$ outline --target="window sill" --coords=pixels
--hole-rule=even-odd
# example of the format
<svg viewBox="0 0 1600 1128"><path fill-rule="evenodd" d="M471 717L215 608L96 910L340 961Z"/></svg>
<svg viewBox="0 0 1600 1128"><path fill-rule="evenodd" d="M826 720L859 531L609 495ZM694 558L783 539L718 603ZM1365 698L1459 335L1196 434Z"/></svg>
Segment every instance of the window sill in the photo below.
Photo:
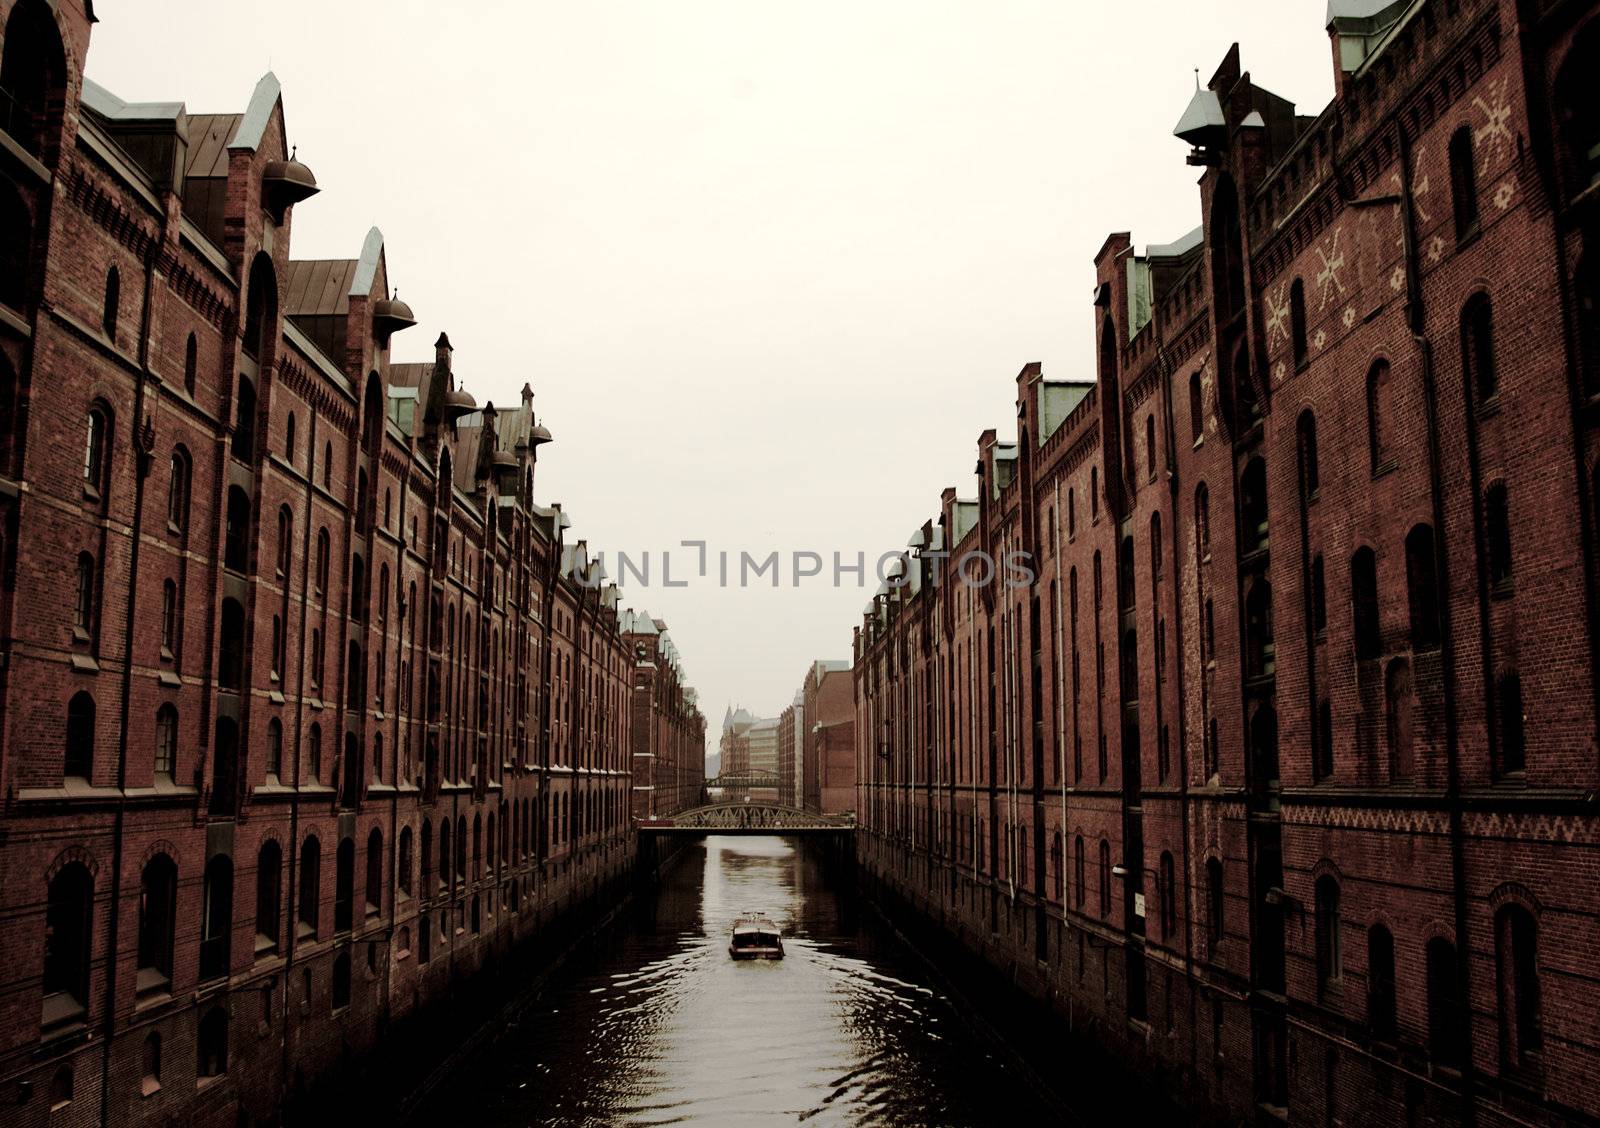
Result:
<svg viewBox="0 0 1600 1128"><path fill-rule="evenodd" d="M1384 461L1373 468L1371 472L1371 477L1375 481L1387 475L1396 469L1397 464L1395 460L1391 458Z"/></svg>
<svg viewBox="0 0 1600 1128"><path fill-rule="evenodd" d="M1487 420L1498 416L1500 412L1500 400L1497 392L1482 401L1476 407L1476 415L1479 420Z"/></svg>
<svg viewBox="0 0 1600 1128"><path fill-rule="evenodd" d="M1514 583L1509 578L1493 583L1490 588L1490 598L1497 601L1510 599L1514 593Z"/></svg>

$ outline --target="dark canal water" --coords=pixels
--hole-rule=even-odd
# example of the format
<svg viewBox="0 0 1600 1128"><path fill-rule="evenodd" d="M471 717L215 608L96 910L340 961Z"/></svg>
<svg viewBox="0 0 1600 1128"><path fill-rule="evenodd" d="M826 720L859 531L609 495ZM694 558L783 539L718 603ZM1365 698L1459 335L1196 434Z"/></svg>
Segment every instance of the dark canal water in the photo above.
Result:
<svg viewBox="0 0 1600 1128"><path fill-rule="evenodd" d="M860 911L847 875L833 876L814 852L780 838L714 837L688 846L650 902L560 970L519 1024L457 1072L418 1109L412 1123L626 1125L970 1125L1059 1123L1066 1115L1044 1101L1007 1055L970 1028L956 1005L931 983L926 967L872 917ZM787 956L781 961L732 962L726 952L730 923L745 911L762 911L781 924Z"/></svg>

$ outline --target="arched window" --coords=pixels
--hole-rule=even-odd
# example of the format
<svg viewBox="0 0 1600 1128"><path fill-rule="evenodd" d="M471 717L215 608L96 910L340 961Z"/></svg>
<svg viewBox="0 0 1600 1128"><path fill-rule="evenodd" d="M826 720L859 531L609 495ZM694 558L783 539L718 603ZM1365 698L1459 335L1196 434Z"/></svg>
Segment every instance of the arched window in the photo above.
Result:
<svg viewBox="0 0 1600 1128"><path fill-rule="evenodd" d="M224 854L215 854L207 861L204 876L199 972L201 980L220 978L228 973L231 960L231 935L234 873L232 859Z"/></svg>
<svg viewBox="0 0 1600 1128"><path fill-rule="evenodd" d="M209 1010L200 1022L197 1041L197 1075L201 1080L225 1075L228 1067L228 1014L225 1006L219 1005Z"/></svg>
<svg viewBox="0 0 1600 1128"><path fill-rule="evenodd" d="M162 652L161 657L168 660L174 660L177 653L180 620L179 613L177 584L172 580L168 579L163 582L162 628L161 644Z"/></svg>
<svg viewBox="0 0 1600 1128"><path fill-rule="evenodd" d="M1318 495L1320 483L1316 426L1315 417L1309 408L1300 414L1297 424L1299 478L1302 500L1309 502Z"/></svg>
<svg viewBox="0 0 1600 1128"><path fill-rule="evenodd" d="M1502 1061L1513 1069L1533 1065L1542 1047L1540 1004L1540 986L1537 956L1537 927L1533 915L1522 904L1508 903L1496 913L1495 924L1500 1042Z"/></svg>
<svg viewBox="0 0 1600 1128"><path fill-rule="evenodd" d="M1413 527L1406 540L1406 554L1412 648L1420 650L1437 648L1440 640L1439 597L1436 578L1434 533L1430 525L1423 523Z"/></svg>
<svg viewBox="0 0 1600 1128"><path fill-rule="evenodd" d="M1091 522L1098 521L1100 495L1098 466L1091 466L1090 473L1090 500Z"/></svg>
<svg viewBox="0 0 1600 1128"><path fill-rule="evenodd" d="M103 403L97 401L87 413L84 470L84 486L86 495L98 501L108 487L109 455L109 446L111 431L111 413Z"/></svg>
<svg viewBox="0 0 1600 1128"><path fill-rule="evenodd" d="M433 856L432 851L432 826L431 821L425 818L421 824L419 857L420 863L420 892L425 896L432 891L431 885Z"/></svg>
<svg viewBox="0 0 1600 1128"><path fill-rule="evenodd" d="M1503 482L1496 482L1486 490L1484 507L1490 582L1497 587L1509 586L1512 576L1512 548L1506 487Z"/></svg>
<svg viewBox="0 0 1600 1128"><path fill-rule="evenodd" d="M456 851L455 856L457 876L464 881L467 873L466 860L467 838L467 824L464 814L458 818L457 823Z"/></svg>
<svg viewBox="0 0 1600 1128"><path fill-rule="evenodd" d="M299 882L297 905L297 936L301 938L314 938L317 934L320 904L320 843L316 835L309 835L302 843L298 876Z"/></svg>
<svg viewBox="0 0 1600 1128"><path fill-rule="evenodd" d="M1378 657L1381 652L1381 643L1379 623L1378 590L1375 554L1371 548L1361 547L1351 558L1351 584L1355 650L1358 659L1367 660Z"/></svg>
<svg viewBox="0 0 1600 1128"><path fill-rule="evenodd" d="M1341 927L1340 922L1340 891L1338 883L1331 875L1323 875L1315 883L1315 934L1317 983L1320 997L1330 983L1338 980L1342 974Z"/></svg>
<svg viewBox="0 0 1600 1128"><path fill-rule="evenodd" d="M142 1097L149 1097L161 1089L161 1039L159 1033L151 1033L145 1038L142 1051L142 1065L140 1093Z"/></svg>
<svg viewBox="0 0 1600 1128"><path fill-rule="evenodd" d="M164 703L158 710L156 715L155 738L154 775L157 780L171 783L174 778L178 732L178 715L175 707L170 703Z"/></svg>
<svg viewBox="0 0 1600 1128"><path fill-rule="evenodd" d="M1501 674L1497 681L1496 689L1500 771L1504 774L1521 772L1525 769L1526 755L1525 722L1524 706L1519 674L1513 670Z"/></svg>
<svg viewBox="0 0 1600 1128"><path fill-rule="evenodd" d="M1386 672L1386 719L1389 762L1389 776L1391 781L1410 780L1414 773L1414 702L1411 667L1403 658L1391 661Z"/></svg>
<svg viewBox="0 0 1600 1128"><path fill-rule="evenodd" d="M286 461L292 466L295 458L296 450L296 418L294 412L289 412L285 429L285 437L284 452Z"/></svg>
<svg viewBox="0 0 1600 1128"><path fill-rule="evenodd" d="M1076 533L1075 500L1075 488L1069 486L1067 502L1067 517L1068 537L1069 541L1075 538Z"/></svg>
<svg viewBox="0 0 1600 1128"><path fill-rule="evenodd" d="M96 570L94 557L85 551L77 557L74 611L74 634L78 641L89 641L92 637L94 625Z"/></svg>
<svg viewBox="0 0 1600 1128"><path fill-rule="evenodd" d="M347 593L348 616L357 622L363 622L365 618L366 593L365 564L360 553L353 553L351 559L349 587Z"/></svg>
<svg viewBox="0 0 1600 1128"><path fill-rule="evenodd" d="M1428 1049L1435 1061L1448 1066L1460 1066L1465 1060L1465 1013L1461 1004L1458 959L1455 946L1445 938L1437 937L1428 942L1425 949L1428 1033Z"/></svg>
<svg viewBox="0 0 1600 1128"><path fill-rule="evenodd" d="M1058 830L1053 833L1051 852L1051 865L1053 888L1053 898L1059 904L1064 903L1065 861L1063 850L1063 842L1061 834Z"/></svg>
<svg viewBox="0 0 1600 1128"><path fill-rule="evenodd" d="M370 832L367 844L365 879L365 912L369 917L381 913L382 899L382 880L383 840L381 830L375 827Z"/></svg>
<svg viewBox="0 0 1600 1128"><path fill-rule="evenodd" d="M353 923L353 892L355 853L355 846L352 838L346 837L340 840L336 850L336 875L334 913L334 928L336 933L351 931Z"/></svg>
<svg viewBox="0 0 1600 1128"><path fill-rule="evenodd" d="M1331 778L1334 771L1334 733L1330 698L1323 697L1318 704L1313 755L1313 779L1318 782Z"/></svg>
<svg viewBox="0 0 1600 1128"><path fill-rule="evenodd" d="M348 646L347 659L346 698L348 708L354 710L362 708L364 696L364 666L361 645L352 639Z"/></svg>
<svg viewBox="0 0 1600 1128"><path fill-rule="evenodd" d="M232 457L247 464L254 464L257 400L254 385L250 379L241 374L237 381L234 428L231 446Z"/></svg>
<svg viewBox="0 0 1600 1128"><path fill-rule="evenodd" d="M327 591L330 566L331 543L328 531L325 527L318 530L317 539L317 550L315 579L317 594L321 595Z"/></svg>
<svg viewBox="0 0 1600 1128"><path fill-rule="evenodd" d="M384 425L384 401L378 373L374 370L368 377L363 409L363 446L369 455L376 456L383 433Z"/></svg>
<svg viewBox="0 0 1600 1128"><path fill-rule="evenodd" d="M324 456L322 467L322 484L324 489L331 490L332 486L331 478L333 454L331 441L325 444Z"/></svg>
<svg viewBox="0 0 1600 1128"><path fill-rule="evenodd" d="M1246 633L1246 673L1248 677L1267 677L1275 674L1275 642L1273 625L1272 592L1270 583L1263 578L1257 578L1251 583L1245 605Z"/></svg>
<svg viewBox="0 0 1600 1128"><path fill-rule="evenodd" d="M1396 1032L1397 1002L1395 958L1393 936L1383 924L1374 924L1367 933L1367 1017L1369 1027L1374 1037L1381 1040L1392 1039Z"/></svg>
<svg viewBox="0 0 1600 1128"><path fill-rule="evenodd" d="M322 778L321 733L320 724L313 722L310 729L308 744L308 773L311 782L316 783L320 782Z"/></svg>
<svg viewBox="0 0 1600 1128"><path fill-rule="evenodd" d="M238 763L239 732L237 723L231 716L222 716L217 719L213 751L212 788L209 809L213 817L230 817L235 813L239 788Z"/></svg>
<svg viewBox="0 0 1600 1128"><path fill-rule="evenodd" d="M286 579L289 572L292 554L293 526L293 516L290 508L287 504L280 507L278 518L278 536L276 560L276 571L280 579Z"/></svg>
<svg viewBox="0 0 1600 1128"><path fill-rule="evenodd" d="M67 69L61 40L50 6L40 0L25 0L16 4L5 27L3 55L0 59L0 95L7 108L6 132L28 153L53 165L51 150L59 127L65 95Z"/></svg>
<svg viewBox="0 0 1600 1128"><path fill-rule="evenodd" d="M1195 496L1195 523L1198 549L1202 558L1210 555L1209 499L1208 490L1204 482L1197 486Z"/></svg>
<svg viewBox="0 0 1600 1128"><path fill-rule="evenodd" d="M1204 400L1201 374L1197 371L1190 375L1188 391L1192 443L1198 444L1204 436Z"/></svg>
<svg viewBox="0 0 1600 1128"><path fill-rule="evenodd" d="M1463 311L1461 319L1461 337L1463 373L1469 395L1480 405L1486 403L1496 395L1498 388L1494 350L1492 304L1487 294L1477 293L1469 300Z"/></svg>
<svg viewBox="0 0 1600 1128"><path fill-rule="evenodd" d="M1157 452L1153 414L1147 414L1145 430L1146 462L1146 472L1148 480L1154 480L1157 468Z"/></svg>
<svg viewBox="0 0 1600 1128"><path fill-rule="evenodd" d="M219 687L225 690L236 692L242 687L245 650L245 619L242 605L232 597L223 599L220 620L220 636L218 680Z"/></svg>
<svg viewBox="0 0 1600 1128"><path fill-rule="evenodd" d="M440 821L439 836L439 856L438 877L440 890L450 887L452 872L450 861L451 855L451 842L452 824L450 818L445 818Z"/></svg>
<svg viewBox="0 0 1600 1128"><path fill-rule="evenodd" d="M93 880L87 868L80 862L72 862L60 868L48 885L43 947L43 1023L47 1028L82 1016L85 1012L88 988L93 891Z"/></svg>
<svg viewBox="0 0 1600 1128"><path fill-rule="evenodd" d="M1257 789L1276 789L1279 784L1278 720L1272 704L1264 703L1257 708L1250 725L1250 748L1252 780Z"/></svg>
<svg viewBox="0 0 1600 1128"><path fill-rule="evenodd" d="M1101 839L1099 845L1099 914L1103 919L1109 916L1111 905L1111 871L1110 848L1107 840Z"/></svg>
<svg viewBox="0 0 1600 1128"><path fill-rule="evenodd" d="M62 1065L53 1076L49 1091L49 1109L52 1114L63 1110L72 1102L74 1094L74 1072L70 1066Z"/></svg>
<svg viewBox="0 0 1600 1128"><path fill-rule="evenodd" d="M278 841L269 839L259 849L256 875L257 889L255 927L255 953L257 958L277 952L279 947L282 879L282 851Z"/></svg>
<svg viewBox="0 0 1600 1128"><path fill-rule="evenodd" d="M174 449L170 461L168 503L167 513L169 528L180 533L187 529L190 497L190 461L186 450L181 446Z"/></svg>
<svg viewBox="0 0 1600 1128"><path fill-rule="evenodd" d="M1379 360L1369 370L1366 387L1369 455L1370 467L1374 475L1387 466L1393 456L1390 446L1392 380L1390 367L1387 361Z"/></svg>
<svg viewBox="0 0 1600 1128"><path fill-rule="evenodd" d="M120 307L120 274L116 266L111 266L107 273L105 281L101 326L106 337L115 345Z"/></svg>
<svg viewBox="0 0 1600 1128"><path fill-rule="evenodd" d="M245 355L252 358L258 358L268 335L275 331L277 293L275 274L271 258L264 252L258 252L252 264L249 276L242 344Z"/></svg>
<svg viewBox="0 0 1600 1128"><path fill-rule="evenodd" d="M96 710L94 699L87 691L80 691L70 699L67 710L64 774L68 778L92 779L95 744Z"/></svg>
<svg viewBox="0 0 1600 1128"><path fill-rule="evenodd" d="M249 537L251 506L249 495L238 484L229 487L225 526L224 565L227 569L237 572L244 572L248 569Z"/></svg>
<svg viewBox="0 0 1600 1128"><path fill-rule="evenodd" d="M1452 135L1449 144L1449 160L1455 233L1458 243L1478 230L1479 214L1472 130L1470 126L1461 126Z"/></svg>
<svg viewBox="0 0 1600 1128"><path fill-rule="evenodd" d="M187 394L192 397L195 393L197 382L197 337L192 331L187 338L185 349L184 370L184 384Z"/></svg>
<svg viewBox="0 0 1600 1128"><path fill-rule="evenodd" d="M413 835L410 827L403 827L400 832L398 843L397 872L397 883L400 893L405 896L409 896L413 890L412 879L413 860L412 856L413 844Z"/></svg>
<svg viewBox="0 0 1600 1128"><path fill-rule="evenodd" d="M1160 584L1164 574L1161 518L1159 511L1152 513L1149 526L1149 533L1152 587Z"/></svg>
<svg viewBox="0 0 1600 1128"><path fill-rule="evenodd" d="M142 872L139 906L139 921L136 990L141 995L168 989L172 975L177 883L177 867L169 856L162 852L147 862Z"/></svg>
<svg viewBox="0 0 1600 1128"><path fill-rule="evenodd" d="M349 1006L351 997L351 963L349 948L344 948L335 958L332 969L330 989L330 1006L333 1011L338 1011Z"/></svg>
<svg viewBox="0 0 1600 1128"><path fill-rule="evenodd" d="M1224 913L1225 899L1222 862L1215 857L1206 861L1207 924L1208 948L1214 954L1224 935L1225 923Z"/></svg>
<svg viewBox="0 0 1600 1128"><path fill-rule="evenodd" d="M1297 368L1303 366L1308 358L1305 292L1303 280L1297 277L1293 282L1290 289L1290 329L1294 362Z"/></svg>
<svg viewBox="0 0 1600 1128"><path fill-rule="evenodd" d="M1269 518L1265 464L1260 456L1250 459L1240 480L1240 518L1244 552L1248 554L1269 547Z"/></svg>
<svg viewBox="0 0 1600 1128"><path fill-rule="evenodd" d="M1177 922L1177 884L1174 858L1170 852L1163 852L1160 861L1160 933L1163 940L1172 938Z"/></svg>
<svg viewBox="0 0 1600 1128"><path fill-rule="evenodd" d="M277 717L271 717L267 725L267 745L265 771L269 782L278 782L282 772L282 723Z"/></svg>

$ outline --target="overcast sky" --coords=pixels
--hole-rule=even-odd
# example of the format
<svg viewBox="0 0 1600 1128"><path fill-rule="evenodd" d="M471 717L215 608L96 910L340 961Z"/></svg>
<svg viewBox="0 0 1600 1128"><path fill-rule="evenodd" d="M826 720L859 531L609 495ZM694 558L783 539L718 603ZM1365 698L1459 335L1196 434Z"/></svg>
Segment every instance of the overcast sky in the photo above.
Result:
<svg viewBox="0 0 1600 1128"><path fill-rule="evenodd" d="M693 577L694 551L677 548L672 572L691 586L663 588L660 553L689 538L737 554L879 552L904 543L950 484L971 495L976 436L987 426L1014 435L1015 372L1036 359L1053 378L1092 378L1092 257L1109 231L1130 230L1138 246L1173 241L1200 223L1196 175L1170 132L1194 88L1237 38L1255 80L1316 114L1333 92L1323 0L966 0L811 0L654 0L445 4L291 0L249 5L200 2L99 5L87 73L126 100L183 100L191 112L239 112L267 68L281 78L289 137L323 189L294 211L295 258L356 257L370 224L383 229L390 277L420 320L394 341L395 360L429 359L438 331L451 334L458 373L479 401L512 402L526 380L557 441L542 452L536 493L562 503L591 548L652 556L651 587L631 586L625 602L667 619L715 733L729 701L772 715L789 702L811 659L849 657L851 630L877 581L816 579L743 589Z"/></svg>

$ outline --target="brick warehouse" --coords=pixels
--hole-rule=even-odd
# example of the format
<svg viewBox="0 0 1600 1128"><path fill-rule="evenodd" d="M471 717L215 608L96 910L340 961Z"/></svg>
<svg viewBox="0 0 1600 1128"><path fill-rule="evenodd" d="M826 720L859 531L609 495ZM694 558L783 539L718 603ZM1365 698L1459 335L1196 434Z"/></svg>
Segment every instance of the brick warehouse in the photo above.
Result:
<svg viewBox="0 0 1600 1128"><path fill-rule="evenodd" d="M1600 828L1596 657L1600 643L1595 514L1600 468L1600 23L1593 0L1331 0L1328 17L1337 96L1313 118L1251 82L1235 46L1178 123L1198 172L1202 227L1178 242L1137 253L1127 233L1110 235L1095 260L1096 380L1052 382L1031 364L1017 376L1017 439L978 436L978 496L947 490L890 584L869 604L855 639L861 864L871 885L893 892L1059 1012L1074 1031L1227 1118L1394 1123L1544 1123L1600 1120ZM1031 555L1031 583L984 585L977 553Z"/></svg>
<svg viewBox="0 0 1600 1128"><path fill-rule="evenodd" d="M316 186L289 146L277 79L263 77L242 114L190 115L181 104L127 105L82 77L93 15L87 3L0 2L0 547L0 755L5 791L0 840L0 1087L7 1123L245 1123L275 1118L278 1105L573 907L612 900L632 862L633 741L687 752L705 729L676 661L645 660L660 639L625 608L559 510L533 500L538 447L550 440L525 387L518 407L480 410L455 378L451 343L441 332L432 364L390 364L389 339L415 320L388 288L384 239L374 228L353 260L297 261L289 257L292 211ZM645 718L630 712L636 663L669 682ZM699 784L685 778L658 793L668 805L697 799Z"/></svg>

